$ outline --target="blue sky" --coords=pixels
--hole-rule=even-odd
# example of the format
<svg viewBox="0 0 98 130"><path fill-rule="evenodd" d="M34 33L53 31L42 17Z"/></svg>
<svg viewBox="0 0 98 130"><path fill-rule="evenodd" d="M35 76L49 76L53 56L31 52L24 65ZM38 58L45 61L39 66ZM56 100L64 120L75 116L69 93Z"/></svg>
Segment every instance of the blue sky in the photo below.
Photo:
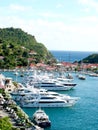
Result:
<svg viewBox="0 0 98 130"><path fill-rule="evenodd" d="M34 35L37 41L42 43L46 46L48 50L60 50L87 51L98 51L98 0L0 0L0 28L12 27L16 28L20 28L24 31L32 35Z"/></svg>

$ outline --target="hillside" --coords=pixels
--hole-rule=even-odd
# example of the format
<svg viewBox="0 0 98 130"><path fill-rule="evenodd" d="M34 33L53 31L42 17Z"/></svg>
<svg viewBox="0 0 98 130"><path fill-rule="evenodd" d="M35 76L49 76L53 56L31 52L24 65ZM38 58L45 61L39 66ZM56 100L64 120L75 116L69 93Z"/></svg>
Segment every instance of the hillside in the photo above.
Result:
<svg viewBox="0 0 98 130"><path fill-rule="evenodd" d="M82 60L83 63L98 63L98 54L94 54L90 55ZM81 61L80 60L80 62L81 62Z"/></svg>
<svg viewBox="0 0 98 130"><path fill-rule="evenodd" d="M46 63L50 61L50 59L53 59L53 57L52 55L42 43L38 43L34 36L31 35L25 32L18 28L17 29L13 28L2 28L4 29L0 29L0 68L13 68L17 66L27 66L28 62L28 59L30 59L30 63L46 62L44 63Z"/></svg>

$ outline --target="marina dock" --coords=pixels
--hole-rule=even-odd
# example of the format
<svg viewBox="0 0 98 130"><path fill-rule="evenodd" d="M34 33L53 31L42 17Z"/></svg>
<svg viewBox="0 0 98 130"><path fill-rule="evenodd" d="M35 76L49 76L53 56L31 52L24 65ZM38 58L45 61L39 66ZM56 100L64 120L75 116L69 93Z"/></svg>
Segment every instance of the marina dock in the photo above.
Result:
<svg viewBox="0 0 98 130"><path fill-rule="evenodd" d="M27 114L18 106L17 105L13 100L10 95L11 94L7 94L6 96L6 92L5 94L1 95L3 94L0 94L0 119L3 118L7 117L9 118L11 123L14 129L15 128L18 130L44 130L38 126L34 124L33 123L29 118Z"/></svg>

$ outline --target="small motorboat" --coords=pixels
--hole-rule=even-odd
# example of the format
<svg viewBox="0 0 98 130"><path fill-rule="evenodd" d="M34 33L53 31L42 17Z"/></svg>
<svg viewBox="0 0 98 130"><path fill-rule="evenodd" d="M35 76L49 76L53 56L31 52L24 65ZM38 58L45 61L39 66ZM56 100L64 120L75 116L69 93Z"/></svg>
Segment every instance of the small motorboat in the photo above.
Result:
<svg viewBox="0 0 98 130"><path fill-rule="evenodd" d="M37 125L43 128L47 128L47 127L51 126L51 121L50 121L48 116L42 109L38 109L33 115L33 122Z"/></svg>
<svg viewBox="0 0 98 130"><path fill-rule="evenodd" d="M86 79L85 75L80 74L79 76L78 74L78 78L82 80L85 80Z"/></svg>

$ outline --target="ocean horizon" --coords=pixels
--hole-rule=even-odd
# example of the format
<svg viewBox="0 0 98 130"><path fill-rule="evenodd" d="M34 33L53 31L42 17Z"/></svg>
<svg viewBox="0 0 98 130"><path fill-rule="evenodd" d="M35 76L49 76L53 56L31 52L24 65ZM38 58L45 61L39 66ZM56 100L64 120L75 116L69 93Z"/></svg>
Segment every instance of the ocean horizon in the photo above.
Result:
<svg viewBox="0 0 98 130"><path fill-rule="evenodd" d="M92 54L94 54L98 53L98 52L90 51L66 51L62 50L64 51L60 50L50 50L50 51L55 58L56 58L58 62L63 62L61 61L68 62L72 62L79 61L83 59Z"/></svg>

